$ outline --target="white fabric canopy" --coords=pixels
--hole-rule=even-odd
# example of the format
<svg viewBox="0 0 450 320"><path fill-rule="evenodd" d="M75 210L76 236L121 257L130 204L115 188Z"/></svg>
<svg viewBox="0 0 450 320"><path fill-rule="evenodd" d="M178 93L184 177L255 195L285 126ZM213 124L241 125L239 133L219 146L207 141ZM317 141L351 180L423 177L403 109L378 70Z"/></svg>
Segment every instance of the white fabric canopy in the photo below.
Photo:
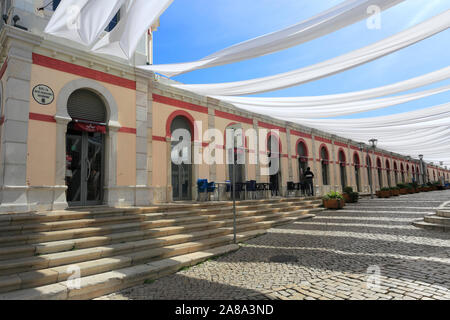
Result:
<svg viewBox="0 0 450 320"><path fill-rule="evenodd" d="M213 98L234 104L251 106L256 107L307 107L329 105L334 104L351 102L381 97L402 92L407 91L448 79L450 76L450 66L418 77L388 85L371 89L340 94L316 96L290 97L257 97L213 96Z"/></svg>
<svg viewBox="0 0 450 320"><path fill-rule="evenodd" d="M237 104L233 104L237 107L248 111L270 115L275 117L290 118L294 117L306 119L343 116L358 113L384 108L405 103L438 94L450 90L450 85L403 95L377 99L356 101L347 103L340 103L328 105L322 105L310 107L256 107Z"/></svg>
<svg viewBox="0 0 450 320"><path fill-rule="evenodd" d="M91 50L97 53L107 54L128 60L132 58L140 40L145 33L157 20L164 11L169 7L173 0L132 0L128 5L128 9L126 14L119 22L115 28L99 41L95 45Z"/></svg>
<svg viewBox="0 0 450 320"><path fill-rule="evenodd" d="M62 0L46 27L44 32L56 36L65 38L79 43L88 47L98 40L99 36L105 29L115 15L126 0Z"/></svg>
<svg viewBox="0 0 450 320"><path fill-rule="evenodd" d="M341 72L358 66L389 54L416 43L445 30L450 27L450 9L426 21L390 37L365 47L340 56L311 66L272 76L243 81L209 84L173 84L174 87L194 92L205 95L242 95L259 93L281 89L315 80Z"/></svg>
<svg viewBox="0 0 450 320"><path fill-rule="evenodd" d="M200 60L191 62L146 66L141 66L140 68L157 72L166 76L171 77L194 70L222 65L232 63L265 55L286 49L312 40L331 33L369 17L367 10L369 6L374 5L378 7L382 11L387 9L405 0L347 0L313 17L287 28L252 39L232 46L217 52Z"/></svg>

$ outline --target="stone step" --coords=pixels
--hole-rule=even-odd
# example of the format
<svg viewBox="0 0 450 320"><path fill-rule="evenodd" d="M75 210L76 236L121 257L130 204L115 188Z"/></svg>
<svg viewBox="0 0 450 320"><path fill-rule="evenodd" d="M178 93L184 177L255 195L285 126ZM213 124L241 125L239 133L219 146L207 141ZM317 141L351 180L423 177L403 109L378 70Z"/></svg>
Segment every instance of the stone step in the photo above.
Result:
<svg viewBox="0 0 450 320"><path fill-rule="evenodd" d="M417 227L423 228L428 230L443 231L441 232L448 231L446 232L450 231L450 226L437 224L431 223L426 222L422 220L417 220L419 221L414 221L412 224Z"/></svg>
<svg viewBox="0 0 450 320"><path fill-rule="evenodd" d="M118 253L131 251L135 249L135 244L133 243L122 243L106 246L94 247L83 249L53 253L30 257L0 261L0 275L6 275L24 271L37 270L46 268L97 259L101 257L107 257ZM199 224L194 224L183 226L177 226L149 229L147 235L150 237L160 237L174 235L186 232L200 231L215 228L227 227L233 225L233 219L210 222ZM312 212L310 211L300 210L302 211L290 211L290 212L239 218L236 221L237 224L256 224L268 220L282 220L284 218L303 215ZM267 227L270 223L262 225ZM70 246L65 249L70 250Z"/></svg>
<svg viewBox="0 0 450 320"><path fill-rule="evenodd" d="M438 209L437 211L436 209L436 214L441 217L448 218L450 218L450 209Z"/></svg>
<svg viewBox="0 0 450 320"><path fill-rule="evenodd" d="M232 210L232 206L227 203L216 203L216 205L195 205L197 204L178 206L164 207L121 208L123 209L108 208L74 211L58 211L39 213L13 214L0 214L0 228L16 226L20 231L23 224L38 224L71 220L89 219L93 219L122 216L130 217L145 213L151 213L160 214L175 217L189 214L205 212L216 212ZM320 201L314 200L305 201L303 200L289 199L285 201L260 202L237 203L238 210L268 207L288 206L292 204L297 204L301 203L306 205L311 204L320 204Z"/></svg>
<svg viewBox="0 0 450 320"><path fill-rule="evenodd" d="M110 224L88 227L89 226L70 229L51 231L42 231L38 233L28 233L17 235L5 235L0 238L0 247L24 244L29 244L41 242L45 242L78 238L85 237L98 236L108 234L121 232L134 231L159 227L177 225L177 219L171 220L153 220L116 224ZM183 220L184 223L189 223L193 224L199 221L211 221L207 216L207 218L201 217L193 217L190 219ZM264 210L252 211L256 214L259 212L279 212L282 210L278 208L270 209ZM220 219L224 219L219 215L215 216L211 216L211 220ZM250 212L243 212L242 216L250 215Z"/></svg>
<svg viewBox="0 0 450 320"><path fill-rule="evenodd" d="M80 284L80 288L70 288L67 281L26 289L0 294L0 300L46 300L91 299L130 287L144 283L145 280L153 280L169 274L174 273L183 268L194 265L214 257L238 250L240 246L232 244L201 251L178 256L149 263L115 270L81 278Z"/></svg>
<svg viewBox="0 0 450 320"><path fill-rule="evenodd" d="M429 215L424 217L424 221L428 223L442 225L450 227L450 218L442 217L435 214L433 215Z"/></svg>

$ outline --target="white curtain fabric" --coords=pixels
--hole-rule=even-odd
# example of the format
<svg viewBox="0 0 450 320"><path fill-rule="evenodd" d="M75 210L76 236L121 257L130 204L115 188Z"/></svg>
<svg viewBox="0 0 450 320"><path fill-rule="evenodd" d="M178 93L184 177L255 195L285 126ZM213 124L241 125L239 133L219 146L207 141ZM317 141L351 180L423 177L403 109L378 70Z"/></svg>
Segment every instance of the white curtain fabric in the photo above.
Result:
<svg viewBox="0 0 450 320"><path fill-rule="evenodd" d="M315 118L334 117L347 115L369 111L384 108L409 102L434 95L450 90L450 85L403 95L377 99L367 100L363 100L345 103L341 103L326 105L322 105L310 107L255 107L233 103L237 107L252 112L266 114L274 117L311 119Z"/></svg>
<svg viewBox="0 0 450 320"><path fill-rule="evenodd" d="M45 29L45 33L56 36L68 39L89 47L94 44L123 4L127 1L125 0L62 0L58 7L51 18Z"/></svg>
<svg viewBox="0 0 450 320"><path fill-rule="evenodd" d="M231 96L261 93L286 88L322 78L328 76L350 69L384 56L423 40L447 29L450 27L450 9L426 21L378 42L373 44L318 64L288 72L267 77L235 82L208 84L173 84L174 87L198 93L204 95L218 95Z"/></svg>
<svg viewBox="0 0 450 320"><path fill-rule="evenodd" d="M128 9L125 16L121 19L116 27L93 46L92 50L93 52L115 56L124 59L128 60L132 58L136 50L138 44L144 34L157 20L160 16L171 4L174 0L131 0L127 5Z"/></svg>
<svg viewBox="0 0 450 320"><path fill-rule="evenodd" d="M347 93L317 96L289 97L277 97L273 98L267 97L257 97L213 96L213 98L234 104L245 105L252 107L307 107L329 105L333 104L353 102L357 101L382 97L414 89L448 79L450 76L450 66L445 68L411 79L389 85L371 89Z"/></svg>
<svg viewBox="0 0 450 320"><path fill-rule="evenodd" d="M445 159L450 158L450 103L446 103L441 105L414 111L386 116L357 119L306 119L290 118L283 119L321 130L357 141L363 141L367 143L370 139L374 138L378 139L378 147L386 150L410 155L416 157L420 154L424 154L438 158Z"/></svg>
<svg viewBox="0 0 450 320"><path fill-rule="evenodd" d="M347 0L319 14L297 24L281 30L258 37L232 46L224 49L197 61L190 62L148 66L141 66L141 68L153 71L171 77L194 70L227 64L262 56L289 48L312 40L331 33L340 29L369 17L368 8L373 5L377 6L381 11L385 10L405 0Z"/></svg>

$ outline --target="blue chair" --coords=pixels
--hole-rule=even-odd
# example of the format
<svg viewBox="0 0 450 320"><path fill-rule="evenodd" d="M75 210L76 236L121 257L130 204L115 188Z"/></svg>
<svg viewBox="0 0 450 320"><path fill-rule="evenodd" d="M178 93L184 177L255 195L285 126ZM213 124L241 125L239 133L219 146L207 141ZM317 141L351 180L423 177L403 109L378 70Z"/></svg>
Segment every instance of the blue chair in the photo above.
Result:
<svg viewBox="0 0 450 320"><path fill-rule="evenodd" d="M208 199L210 199L211 192L213 194L214 194L216 190L216 187L215 182L208 182L207 187Z"/></svg>
<svg viewBox="0 0 450 320"><path fill-rule="evenodd" d="M201 199L201 194L204 193L205 193L206 196L208 186L208 182L207 179L198 179L197 181L198 193L198 197L200 201Z"/></svg>

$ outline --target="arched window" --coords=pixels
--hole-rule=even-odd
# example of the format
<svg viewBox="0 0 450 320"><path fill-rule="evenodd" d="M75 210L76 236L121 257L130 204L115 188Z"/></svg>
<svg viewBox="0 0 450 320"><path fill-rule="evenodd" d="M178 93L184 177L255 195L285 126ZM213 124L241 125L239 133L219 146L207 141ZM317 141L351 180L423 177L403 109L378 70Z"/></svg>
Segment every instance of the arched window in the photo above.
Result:
<svg viewBox="0 0 450 320"><path fill-rule="evenodd" d="M406 166L406 176L407 182L409 182L410 172L410 168L408 163Z"/></svg>
<svg viewBox="0 0 450 320"><path fill-rule="evenodd" d="M322 146L320 150L321 165L322 171L322 179L323 185L329 185L329 157L327 148L324 146Z"/></svg>
<svg viewBox="0 0 450 320"><path fill-rule="evenodd" d="M343 150L340 150L338 154L340 171L340 176L342 189L347 185L346 180L347 179L346 174L346 159L345 154Z"/></svg>
<svg viewBox="0 0 450 320"><path fill-rule="evenodd" d="M245 154L244 150L245 144L245 139L241 124L236 124L234 123L227 126L225 136L225 143L227 146L227 139L231 139L234 136L234 141L232 145L233 147L233 151L234 163L236 163L236 183L243 183L245 179ZM231 162L228 166L229 179L232 183L233 179L233 165Z"/></svg>
<svg viewBox="0 0 450 320"><path fill-rule="evenodd" d="M354 161L353 159L354 165L354 169L356 182L357 192L359 192L361 191L360 174L360 161L358 153L355 152L354 155Z"/></svg>
<svg viewBox="0 0 450 320"><path fill-rule="evenodd" d="M303 180L304 171L305 172L308 166L308 155L307 148L304 142L300 140L297 144L298 167L299 169L299 182Z"/></svg>
<svg viewBox="0 0 450 320"><path fill-rule="evenodd" d="M377 168L379 187L382 188L383 188L382 175L382 166L381 159L379 158L377 158Z"/></svg>

